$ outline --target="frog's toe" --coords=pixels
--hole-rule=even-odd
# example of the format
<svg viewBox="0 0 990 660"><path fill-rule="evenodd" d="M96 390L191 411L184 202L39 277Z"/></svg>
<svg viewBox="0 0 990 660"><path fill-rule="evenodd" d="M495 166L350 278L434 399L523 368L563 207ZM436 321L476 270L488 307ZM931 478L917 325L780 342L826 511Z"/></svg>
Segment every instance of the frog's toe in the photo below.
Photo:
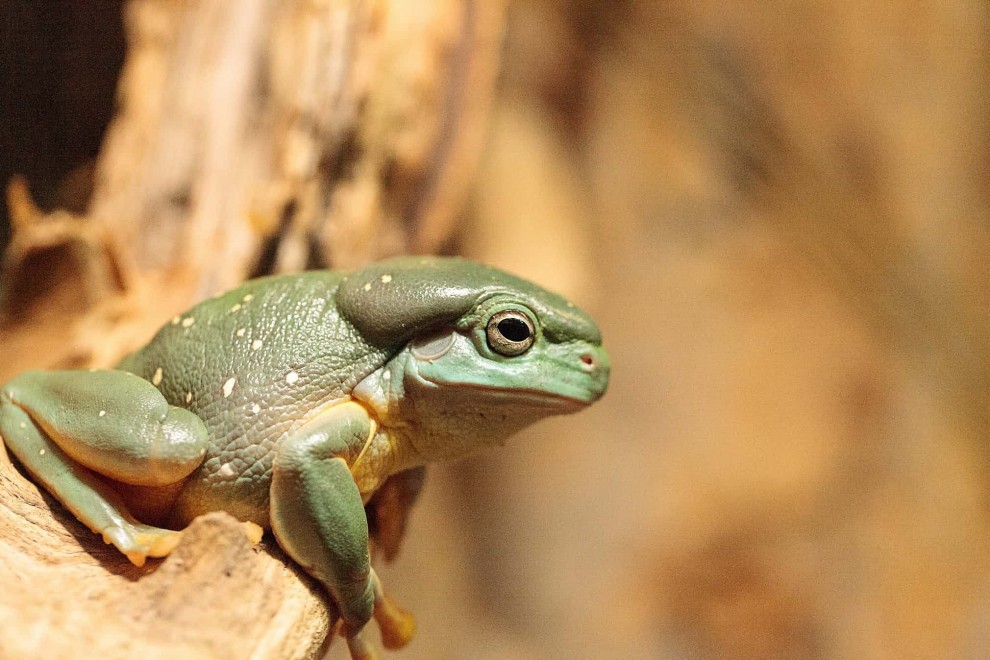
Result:
<svg viewBox="0 0 990 660"><path fill-rule="evenodd" d="M182 532L167 530L156 530L152 532L141 532L136 535L136 540L138 544L147 548L147 556L156 558L165 557L173 551L181 539Z"/></svg>
<svg viewBox="0 0 990 660"><path fill-rule="evenodd" d="M257 545L262 539L264 531L262 527L255 523L250 521L246 521L242 523L244 532L252 546Z"/></svg>
<svg viewBox="0 0 990 660"><path fill-rule="evenodd" d="M416 626L415 618L392 599L386 595L377 574L373 570L372 579L375 596L373 615L380 629L383 644L387 649L394 650L404 647L412 638L415 632Z"/></svg>
<svg viewBox="0 0 990 660"><path fill-rule="evenodd" d="M416 627L416 621L412 614L402 608L390 598L384 595L380 601L376 601L374 617L379 627L384 647L391 650L403 648L413 637Z"/></svg>
<svg viewBox="0 0 990 660"><path fill-rule="evenodd" d="M114 526L104 529L102 533L105 542L111 543L119 550L136 566L143 566L148 557L163 557L168 555L177 545L181 537L181 532L163 529L141 524L122 526Z"/></svg>
<svg viewBox="0 0 990 660"><path fill-rule="evenodd" d="M122 553L126 556L131 563L139 567L143 566L147 557L147 552L142 548L136 544L131 534L121 526L113 526L107 528L102 531L102 536L105 543L112 544Z"/></svg>

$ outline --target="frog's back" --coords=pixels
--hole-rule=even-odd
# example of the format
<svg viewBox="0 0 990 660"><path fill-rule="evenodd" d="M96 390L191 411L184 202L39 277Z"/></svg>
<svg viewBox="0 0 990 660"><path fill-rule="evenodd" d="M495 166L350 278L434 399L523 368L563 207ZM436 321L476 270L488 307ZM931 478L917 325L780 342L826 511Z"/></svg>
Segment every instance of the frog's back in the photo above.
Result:
<svg viewBox="0 0 990 660"><path fill-rule="evenodd" d="M179 519L220 508L240 517L264 523L273 451L282 437L314 411L347 396L355 383L387 360L383 351L368 345L338 311L333 298L343 275L329 271L313 272L254 280L218 298L207 300L166 324L148 345L124 360L118 367L153 382L172 405L187 408L201 417L210 433L210 447L201 469L191 477L179 499Z"/></svg>

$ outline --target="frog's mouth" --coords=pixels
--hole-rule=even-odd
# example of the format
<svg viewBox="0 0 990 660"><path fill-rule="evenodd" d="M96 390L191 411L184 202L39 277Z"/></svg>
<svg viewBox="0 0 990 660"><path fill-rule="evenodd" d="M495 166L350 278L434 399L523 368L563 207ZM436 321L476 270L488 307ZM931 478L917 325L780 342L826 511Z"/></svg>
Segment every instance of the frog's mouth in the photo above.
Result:
<svg viewBox="0 0 990 660"><path fill-rule="evenodd" d="M502 402L516 406L523 405L536 408L554 409L564 413L576 412L586 407L595 401L599 396L587 399L565 394L534 389L505 389L469 383L461 384L446 384L446 386L469 391L481 398L497 402Z"/></svg>
<svg viewBox="0 0 990 660"><path fill-rule="evenodd" d="M516 408L522 407L560 414L567 414L580 411L601 397L601 392L590 392L586 395L554 392L532 388L505 388L470 382L454 382L431 378L418 371L412 375L421 386L434 391L443 391L451 398L465 398L474 402L487 401L494 407L501 406Z"/></svg>

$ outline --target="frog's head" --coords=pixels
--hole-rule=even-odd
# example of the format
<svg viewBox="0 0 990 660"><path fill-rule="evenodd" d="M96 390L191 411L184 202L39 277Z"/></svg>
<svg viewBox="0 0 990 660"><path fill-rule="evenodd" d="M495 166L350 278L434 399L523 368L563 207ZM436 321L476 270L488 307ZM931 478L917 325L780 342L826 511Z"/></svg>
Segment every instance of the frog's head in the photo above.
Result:
<svg viewBox="0 0 990 660"><path fill-rule="evenodd" d="M384 399L396 402L402 421L415 430L410 436L419 453L428 460L458 457L482 446L500 443L516 431L544 417L578 411L603 396L609 379L609 359L601 344L600 331L588 315L558 295L501 271L462 259L406 257L383 262L351 275L338 292L338 306L364 338L396 355L381 371L389 375L374 385Z"/></svg>

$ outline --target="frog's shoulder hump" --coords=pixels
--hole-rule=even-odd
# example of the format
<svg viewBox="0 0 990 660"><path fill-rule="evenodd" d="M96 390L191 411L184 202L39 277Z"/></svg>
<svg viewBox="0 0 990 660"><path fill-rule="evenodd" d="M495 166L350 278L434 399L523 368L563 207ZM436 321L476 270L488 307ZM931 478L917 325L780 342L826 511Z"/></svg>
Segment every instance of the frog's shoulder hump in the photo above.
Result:
<svg viewBox="0 0 990 660"><path fill-rule="evenodd" d="M405 343L415 335L431 327L455 320L471 309L487 283L477 276L478 264L460 258L419 257L399 257L375 263L347 275L337 288L336 299L338 310L361 334L366 340L383 347L396 347Z"/></svg>

